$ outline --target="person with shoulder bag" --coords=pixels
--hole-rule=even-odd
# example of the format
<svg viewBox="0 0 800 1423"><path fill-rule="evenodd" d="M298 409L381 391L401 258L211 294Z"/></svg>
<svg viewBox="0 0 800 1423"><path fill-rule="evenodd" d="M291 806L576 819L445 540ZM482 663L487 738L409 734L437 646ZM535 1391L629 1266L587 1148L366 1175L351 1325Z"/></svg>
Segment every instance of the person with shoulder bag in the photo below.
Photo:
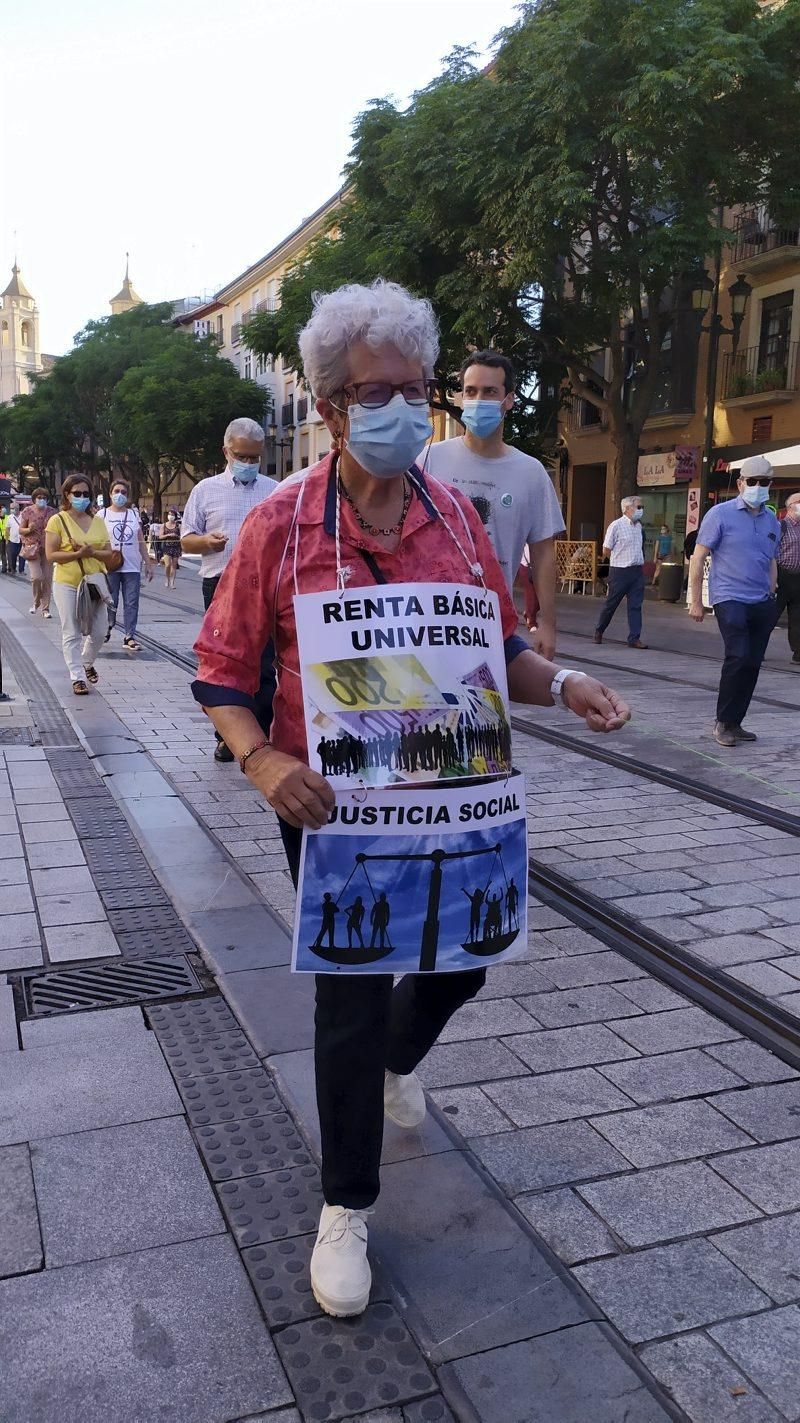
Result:
<svg viewBox="0 0 800 1423"><path fill-rule="evenodd" d="M116 622L120 593L122 593L124 628L123 648L131 653L141 649L136 639L142 571L149 581L153 575L153 568L144 539L140 514L130 503L130 487L125 479L117 478L111 484L110 494L111 504L101 515L108 531L112 548L120 554L121 562L117 568L108 572L108 580L111 602L108 612L108 629L104 639L108 642Z"/></svg>
<svg viewBox="0 0 800 1423"><path fill-rule="evenodd" d="M32 615L40 611L45 619L51 618L50 607L52 584L52 567L45 555L45 528L55 511L49 503L47 490L41 487L33 490L32 503L22 511L19 522L22 542L21 553L27 563L32 586L33 604L29 611Z"/></svg>
<svg viewBox="0 0 800 1423"><path fill-rule="evenodd" d="M53 592L62 625L62 649L75 695L88 695L88 684L99 681L94 662L105 637L108 624L107 610L110 600L106 572L121 567L122 558L118 551L112 550L104 521L90 511L93 496L90 482L85 475L72 474L64 482L61 492L61 510L50 518L45 531L45 550L47 559L54 567Z"/></svg>

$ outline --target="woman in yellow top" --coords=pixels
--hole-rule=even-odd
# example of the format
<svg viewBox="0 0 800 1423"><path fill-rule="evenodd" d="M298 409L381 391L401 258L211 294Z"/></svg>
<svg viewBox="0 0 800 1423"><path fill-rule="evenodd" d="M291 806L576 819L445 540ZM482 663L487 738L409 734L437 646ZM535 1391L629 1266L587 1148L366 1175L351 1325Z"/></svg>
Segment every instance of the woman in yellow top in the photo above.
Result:
<svg viewBox="0 0 800 1423"><path fill-rule="evenodd" d="M91 513L92 489L86 476L74 473L64 481L61 492L61 512L50 519L45 529L45 549L47 560L54 565L53 594L62 625L62 648L75 695L86 695L89 690L87 683L95 683L99 680L93 662L104 640L108 625L107 604L99 599L95 604L91 631L85 638L75 612L78 589L84 575L105 573L108 560L112 555L107 528L103 520Z"/></svg>

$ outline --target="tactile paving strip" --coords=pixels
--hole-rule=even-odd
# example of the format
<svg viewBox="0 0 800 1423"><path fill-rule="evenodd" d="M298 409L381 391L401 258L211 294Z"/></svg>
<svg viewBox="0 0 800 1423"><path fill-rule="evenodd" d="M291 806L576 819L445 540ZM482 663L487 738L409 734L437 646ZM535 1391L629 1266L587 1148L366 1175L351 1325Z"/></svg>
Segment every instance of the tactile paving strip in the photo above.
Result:
<svg viewBox="0 0 800 1423"><path fill-rule="evenodd" d="M97 838L109 839L114 837L118 827L127 836L131 835L130 828L122 816L118 817L112 813L116 808L116 803L110 793L106 796L94 796L68 801L68 810L79 836L86 839Z"/></svg>
<svg viewBox="0 0 800 1423"><path fill-rule="evenodd" d="M277 1171L265 1176L247 1177L219 1184L217 1195L239 1246L260 1244L317 1231L323 1200L319 1175L316 1166L307 1165L283 1171Z"/></svg>
<svg viewBox="0 0 800 1423"><path fill-rule="evenodd" d="M166 928L124 933L117 932L116 937L123 957L132 958L154 955L178 955L196 952L196 945L184 927L178 922ZM158 912L154 906L152 912Z"/></svg>
<svg viewBox="0 0 800 1423"><path fill-rule="evenodd" d="M213 1035L230 1030L240 1031L238 1022L222 995L212 997L161 1007L155 1007L146 1015L154 1028L168 1032L174 1039L183 1034L194 1040L201 1034Z"/></svg>
<svg viewBox="0 0 800 1423"><path fill-rule="evenodd" d="M228 1122L238 1122L281 1109L283 1105L271 1080L263 1068L255 1068L192 1079L177 1084L191 1122L196 1126L211 1125Z"/></svg>
<svg viewBox="0 0 800 1423"><path fill-rule="evenodd" d="M242 1257L269 1324L273 1328L320 1315L322 1310L314 1298L309 1279L310 1259L316 1239L315 1231L305 1235L244 1249ZM373 1262L373 1280L370 1301L374 1303L388 1299L387 1285L383 1275Z"/></svg>
<svg viewBox="0 0 800 1423"><path fill-rule="evenodd" d="M396 1311L387 1302L370 1305L357 1320L320 1318L293 1325L276 1334L274 1339L303 1417L311 1423L320 1423L349 1414L403 1403L435 1390L436 1385L418 1348Z"/></svg>
<svg viewBox="0 0 800 1423"><path fill-rule="evenodd" d="M455 1417L443 1397L436 1395L430 1398L404 1405L403 1412L405 1423L456 1423Z"/></svg>
<svg viewBox="0 0 800 1423"><path fill-rule="evenodd" d="M145 861L140 867L131 866L127 856L120 856L116 863L112 865L104 862L103 866L89 862L96 888L109 891L114 890L134 892L142 886L148 887L152 885L158 887L158 882ZM130 893L130 902L137 908L135 893ZM86 843L92 845L100 842L91 841Z"/></svg>
<svg viewBox="0 0 800 1423"><path fill-rule="evenodd" d="M107 918L115 935L167 931L184 928L174 908L170 905L145 908L131 908L109 911Z"/></svg>
<svg viewBox="0 0 800 1423"><path fill-rule="evenodd" d="M156 1029L160 1045L173 1074L178 1081L205 1075L259 1066L259 1060L245 1036L240 1032L221 1033L213 1037L203 1037L192 1043L184 1037L172 1037L168 1030Z"/></svg>
<svg viewBox="0 0 800 1423"><path fill-rule="evenodd" d="M106 910L121 910L128 907L143 909L150 907L170 906L170 901L166 893L153 876L149 881L136 883L132 875L132 883L128 889L115 883L114 887L104 888L98 884L98 891Z"/></svg>
<svg viewBox="0 0 800 1423"><path fill-rule="evenodd" d="M283 1111L236 1122L194 1127L196 1140L213 1181L222 1181L304 1165L310 1162L309 1154L290 1116Z"/></svg>

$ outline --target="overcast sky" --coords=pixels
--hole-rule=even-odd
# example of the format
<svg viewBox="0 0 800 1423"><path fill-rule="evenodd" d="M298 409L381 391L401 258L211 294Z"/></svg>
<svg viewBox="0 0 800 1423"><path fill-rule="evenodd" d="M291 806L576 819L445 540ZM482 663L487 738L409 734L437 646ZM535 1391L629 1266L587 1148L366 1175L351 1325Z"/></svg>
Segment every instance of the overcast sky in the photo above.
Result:
<svg viewBox="0 0 800 1423"><path fill-rule="evenodd" d="M108 313L108 300L122 285L126 249L131 251L131 278L144 300L171 299L219 287L269 250L337 189L349 147L352 120L371 98L387 96L403 101L439 73L441 59L454 45L475 43L485 58L496 32L516 17L511 0L176 0L42 0L27 4L0 2L0 274L3 290L14 255L14 229L22 276L40 306L42 350L61 354L88 319Z"/></svg>

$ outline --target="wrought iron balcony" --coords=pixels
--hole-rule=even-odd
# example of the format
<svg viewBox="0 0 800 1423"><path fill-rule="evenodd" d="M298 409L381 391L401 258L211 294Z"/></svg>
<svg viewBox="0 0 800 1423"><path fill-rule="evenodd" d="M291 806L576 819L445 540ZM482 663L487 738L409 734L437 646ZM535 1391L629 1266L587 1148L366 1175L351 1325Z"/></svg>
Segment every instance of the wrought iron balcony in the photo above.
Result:
<svg viewBox="0 0 800 1423"><path fill-rule="evenodd" d="M770 266L800 253L800 220L787 226L779 227L772 220L764 204L739 214L734 223L734 239L731 245L731 261L735 265L748 267L753 270Z"/></svg>
<svg viewBox="0 0 800 1423"><path fill-rule="evenodd" d="M302 423L306 421L308 417L309 401L307 396L298 397L297 404L297 422Z"/></svg>
<svg viewBox="0 0 800 1423"><path fill-rule="evenodd" d="M562 418L569 432L573 434L595 431L600 431L606 427L606 422L602 411L585 399L576 395L571 394L567 403L562 409Z"/></svg>
<svg viewBox="0 0 800 1423"><path fill-rule="evenodd" d="M790 400L797 389L797 359L799 342L786 342L777 354L765 354L759 345L727 353L723 359L722 396L723 401L736 401L745 406Z"/></svg>
<svg viewBox="0 0 800 1423"><path fill-rule="evenodd" d="M282 427L294 427L295 423L294 404L293 398L281 406L281 423Z"/></svg>

